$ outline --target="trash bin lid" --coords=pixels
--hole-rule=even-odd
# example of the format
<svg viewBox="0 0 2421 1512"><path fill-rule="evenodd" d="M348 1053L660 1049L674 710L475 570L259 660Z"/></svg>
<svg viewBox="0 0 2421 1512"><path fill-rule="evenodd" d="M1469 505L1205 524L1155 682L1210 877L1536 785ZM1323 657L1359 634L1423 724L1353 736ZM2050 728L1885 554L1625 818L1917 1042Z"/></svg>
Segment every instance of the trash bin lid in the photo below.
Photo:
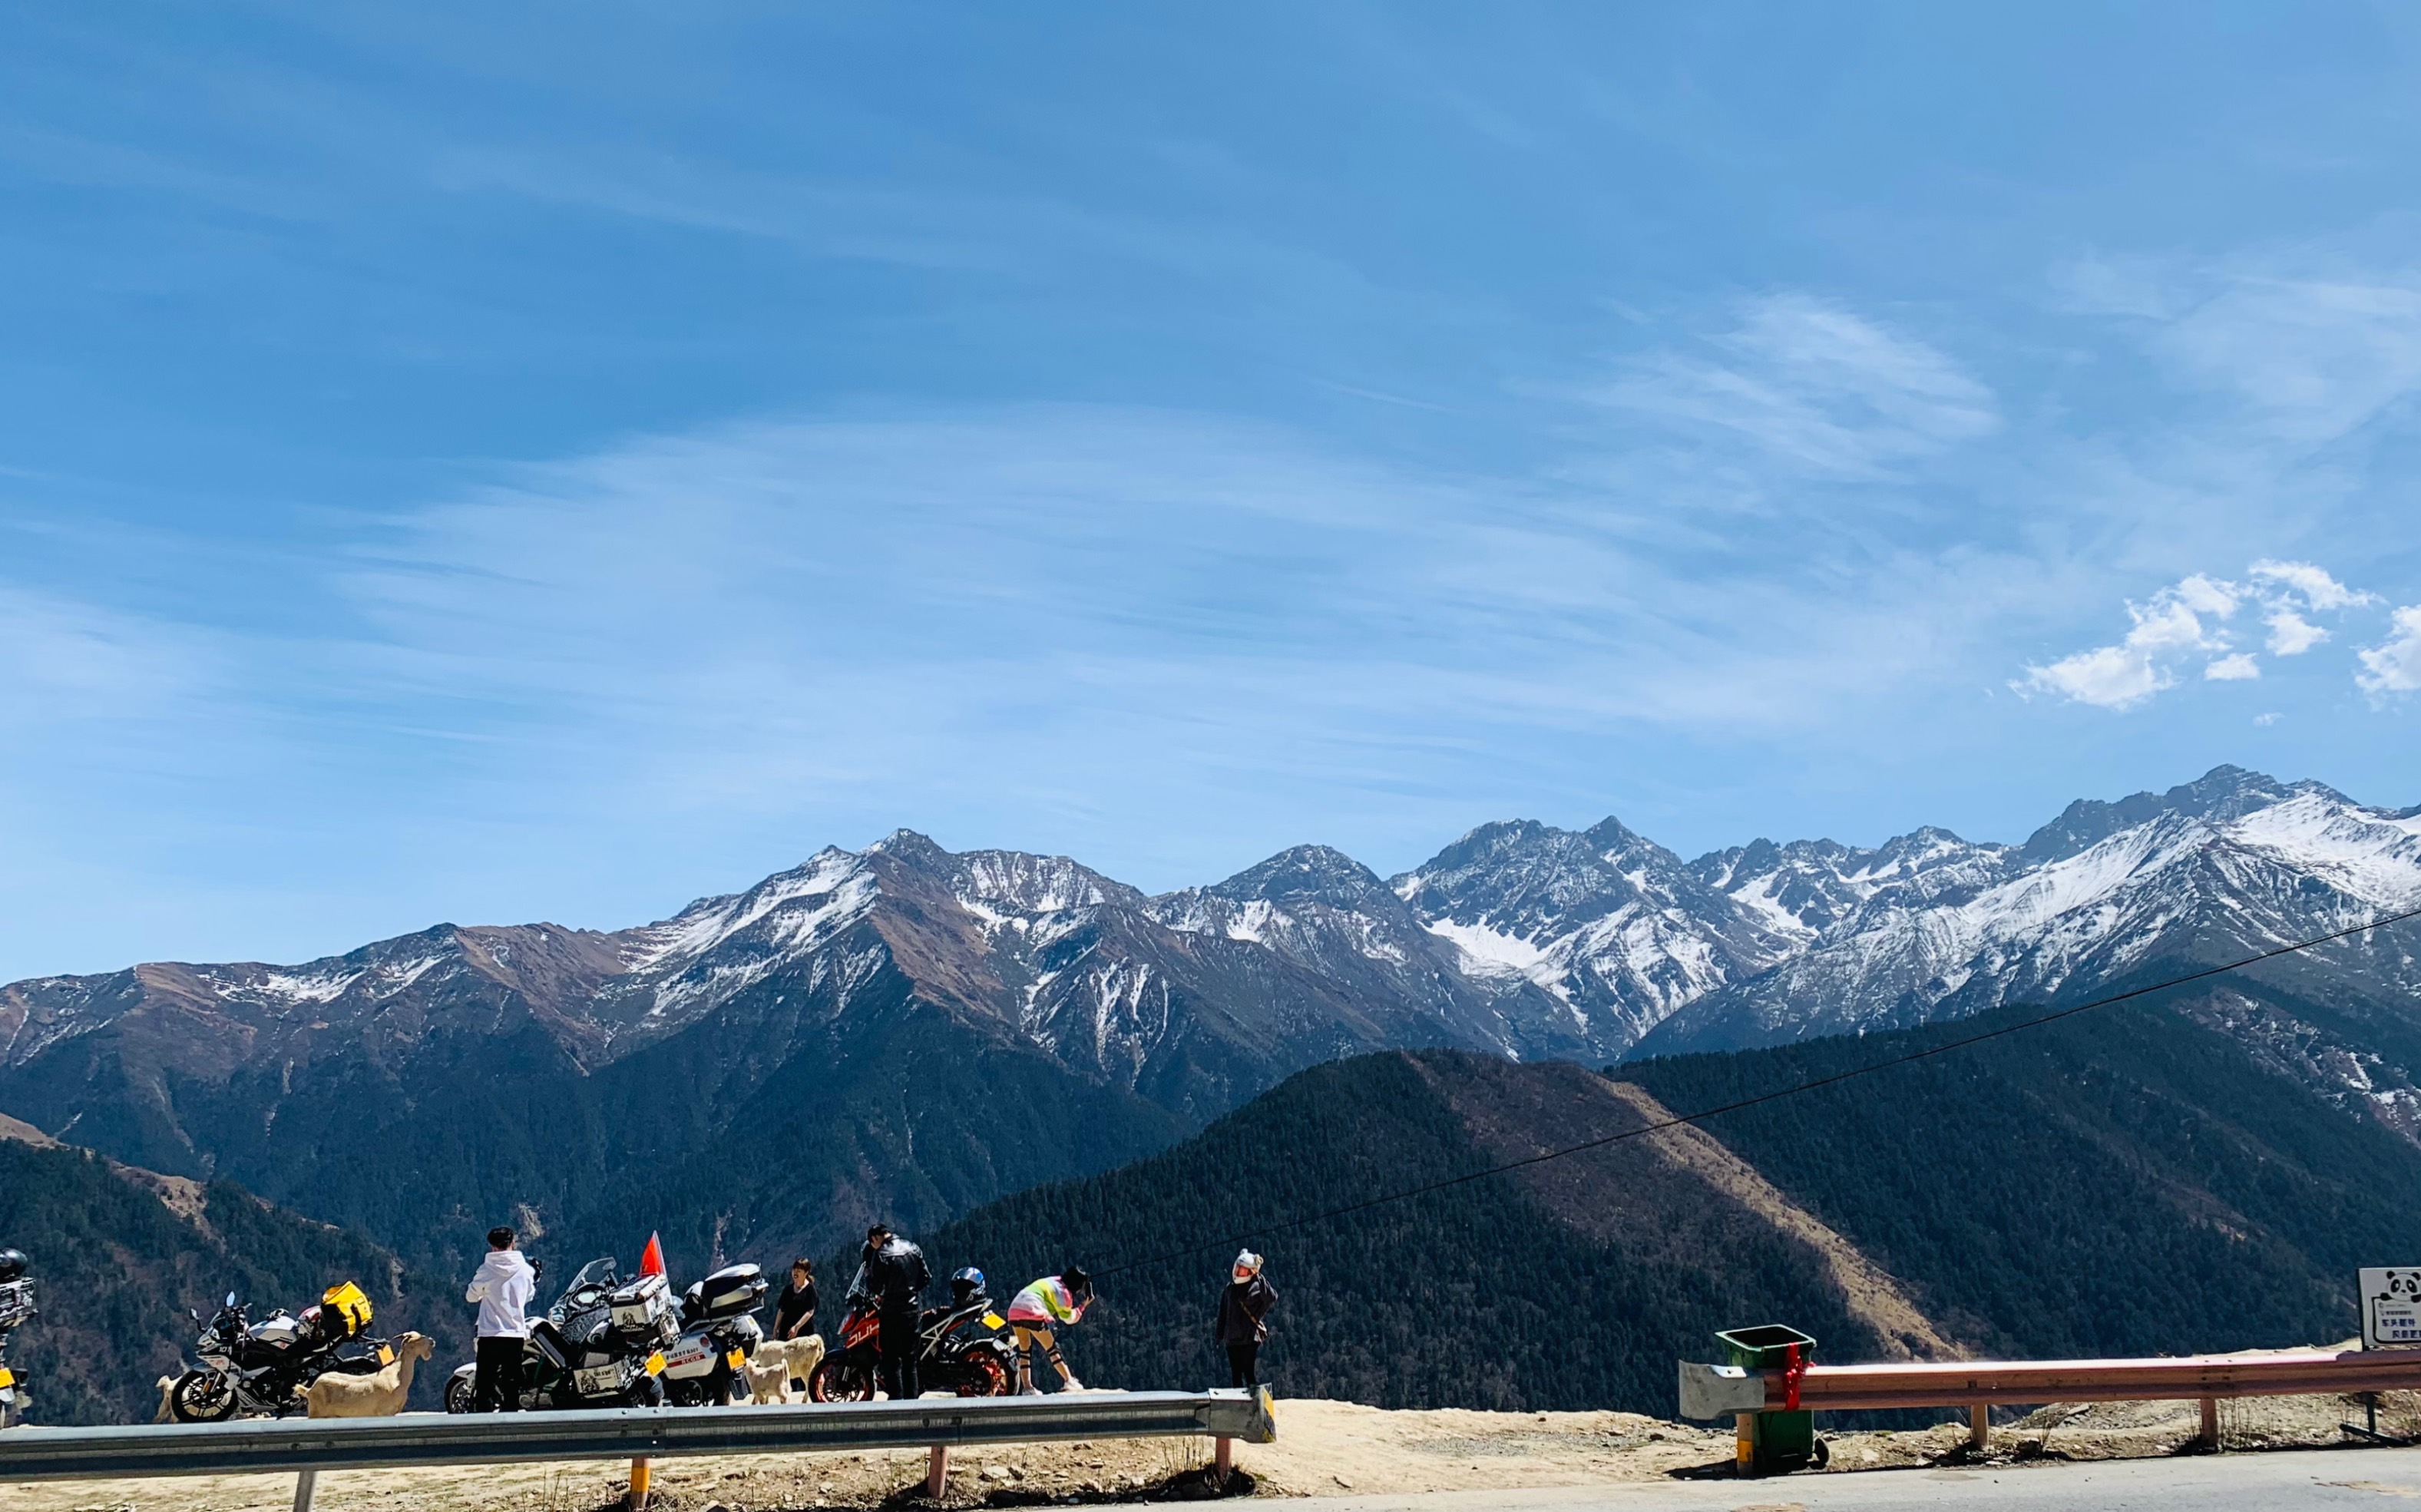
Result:
<svg viewBox="0 0 2421 1512"><path fill-rule="evenodd" d="M1783 1325L1769 1324L1750 1328L1718 1332L1717 1336L1730 1350L1733 1364L1745 1366L1776 1367L1786 1364L1789 1346L1798 1345L1803 1362L1812 1357L1817 1341L1811 1336Z"/></svg>

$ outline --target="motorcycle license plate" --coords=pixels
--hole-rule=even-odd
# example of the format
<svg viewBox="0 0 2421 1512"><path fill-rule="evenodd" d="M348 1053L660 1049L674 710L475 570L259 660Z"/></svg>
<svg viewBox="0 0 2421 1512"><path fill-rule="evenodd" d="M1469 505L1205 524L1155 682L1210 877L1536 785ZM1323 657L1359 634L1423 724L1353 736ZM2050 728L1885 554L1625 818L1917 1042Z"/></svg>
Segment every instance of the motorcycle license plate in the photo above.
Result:
<svg viewBox="0 0 2421 1512"><path fill-rule="evenodd" d="M395 1357L392 1348L383 1345L375 1353L381 1367L394 1364Z"/></svg>
<svg viewBox="0 0 2421 1512"><path fill-rule="evenodd" d="M621 1389L620 1370L617 1365L607 1365L583 1368L574 1373L576 1387L583 1395L597 1395L612 1394Z"/></svg>
<svg viewBox="0 0 2421 1512"><path fill-rule="evenodd" d="M651 1353L645 1366L646 1373L651 1376L660 1375L665 1368L665 1358L660 1351Z"/></svg>
<svg viewBox="0 0 2421 1512"><path fill-rule="evenodd" d="M743 1367L745 1360L744 1352L737 1348L732 1348L726 1355L726 1363L730 1368L736 1371Z"/></svg>
<svg viewBox="0 0 2421 1512"><path fill-rule="evenodd" d="M1006 1320L996 1313L989 1311L982 1316L982 1323L988 1329L997 1331L1005 1326Z"/></svg>

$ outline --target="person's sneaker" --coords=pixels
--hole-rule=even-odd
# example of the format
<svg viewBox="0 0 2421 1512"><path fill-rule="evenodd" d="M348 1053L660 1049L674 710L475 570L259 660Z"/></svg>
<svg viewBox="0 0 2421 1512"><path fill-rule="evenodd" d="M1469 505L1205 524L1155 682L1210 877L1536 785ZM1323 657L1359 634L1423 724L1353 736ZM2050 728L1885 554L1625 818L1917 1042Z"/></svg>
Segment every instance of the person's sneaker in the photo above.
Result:
<svg viewBox="0 0 2421 1512"><path fill-rule="evenodd" d="M1015 1393L1016 1395L1023 1396L1043 1395L1039 1390L1029 1382Z"/></svg>
<svg viewBox="0 0 2421 1512"><path fill-rule="evenodd" d="M1082 1382L1071 1375L1066 1378L1063 1389L1069 1392L1083 1392L1086 1389Z"/></svg>

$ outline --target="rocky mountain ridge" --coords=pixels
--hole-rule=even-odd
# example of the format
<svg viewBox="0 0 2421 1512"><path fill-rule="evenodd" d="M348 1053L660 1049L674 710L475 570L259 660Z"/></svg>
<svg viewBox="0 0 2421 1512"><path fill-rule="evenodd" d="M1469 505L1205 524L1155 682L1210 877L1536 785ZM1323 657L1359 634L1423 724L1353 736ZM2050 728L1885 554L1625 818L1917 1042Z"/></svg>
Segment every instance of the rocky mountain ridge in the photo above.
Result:
<svg viewBox="0 0 2421 1512"><path fill-rule="evenodd" d="M0 986L0 1110L152 1170L234 1177L275 1199L400 1243L508 1199L561 1220L673 1168L701 1245L821 1242L869 1214L936 1219L1031 1182L1106 1168L1207 1123L1301 1068L1365 1051L1436 1047L1587 1063L1905 1026L2017 1002L2074 1000L2421 905L2421 815L2361 805L2332 789L2225 767L2164 794L2077 803L2020 845L1976 843L1928 827L1874 847L1762 840L1687 861L1612 819L1577 833L1526 820L1486 824L1392 880L1327 847L1296 847L1218 884L1151 896L1066 858L995 850L955 853L905 830L860 851L829 849L740 893L698 900L666 920L619 931L443 926L301 965L160 963ZM2421 977L2410 931L2383 931L2210 985L2191 1009L2348 1109L2421 1131ZM388 1213L325 1180L342 1150L408 1196Z"/></svg>

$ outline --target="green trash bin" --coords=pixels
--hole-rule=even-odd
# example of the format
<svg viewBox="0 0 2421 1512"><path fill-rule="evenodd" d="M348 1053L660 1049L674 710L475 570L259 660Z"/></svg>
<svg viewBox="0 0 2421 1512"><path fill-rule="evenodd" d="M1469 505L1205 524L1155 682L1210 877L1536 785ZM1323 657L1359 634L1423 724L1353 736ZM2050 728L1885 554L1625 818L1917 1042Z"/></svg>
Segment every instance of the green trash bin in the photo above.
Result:
<svg viewBox="0 0 2421 1512"><path fill-rule="evenodd" d="M1825 1462L1809 1411L1769 1411L1742 1414L1737 1462L1742 1473L1760 1475L1785 1473ZM1810 1336L1780 1324L1718 1333L1728 1352L1728 1364L1753 1370L1788 1369L1795 1360L1802 1366L1812 1363L1816 1341Z"/></svg>

